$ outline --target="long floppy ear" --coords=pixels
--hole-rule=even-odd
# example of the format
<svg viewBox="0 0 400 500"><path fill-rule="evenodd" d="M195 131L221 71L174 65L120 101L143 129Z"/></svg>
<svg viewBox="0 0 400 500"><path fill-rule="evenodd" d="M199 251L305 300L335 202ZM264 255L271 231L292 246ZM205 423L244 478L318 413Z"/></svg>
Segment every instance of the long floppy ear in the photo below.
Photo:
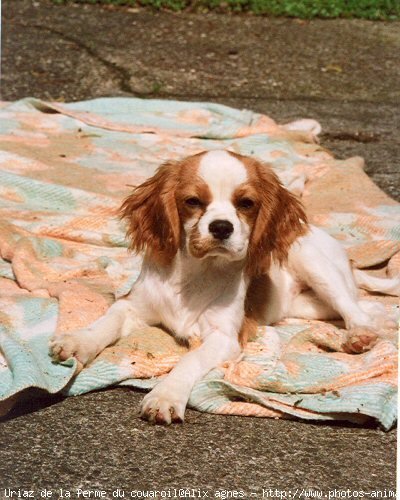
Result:
<svg viewBox="0 0 400 500"><path fill-rule="evenodd" d="M260 208L250 238L248 260L248 270L251 275L259 275L265 273L268 269L272 258L281 264L287 259L289 249L294 240L308 231L307 218L303 207L300 201L282 185L277 176L268 165L255 161L257 190L260 195Z"/></svg>
<svg viewBox="0 0 400 500"><path fill-rule="evenodd" d="M125 200L120 209L120 217L127 219L128 224L127 235L130 241L130 249L138 253L146 250L147 257L163 265L169 264L177 253L180 243L180 222L175 199L175 191L177 183L179 167L177 163L167 162L158 169L154 176L135 188L132 193Z"/></svg>

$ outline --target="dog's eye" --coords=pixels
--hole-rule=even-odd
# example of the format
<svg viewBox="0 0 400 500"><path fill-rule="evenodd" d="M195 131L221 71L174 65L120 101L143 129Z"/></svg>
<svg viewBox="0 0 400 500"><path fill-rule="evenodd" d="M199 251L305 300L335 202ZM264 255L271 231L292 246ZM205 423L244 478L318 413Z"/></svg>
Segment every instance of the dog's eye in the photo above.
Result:
<svg viewBox="0 0 400 500"><path fill-rule="evenodd" d="M237 207L243 209L249 209L253 207L254 205L254 201L249 198L244 197L246 198L241 198L237 203Z"/></svg>
<svg viewBox="0 0 400 500"><path fill-rule="evenodd" d="M195 197L190 197L185 200L185 202L186 204L192 207L198 207L202 204L199 198Z"/></svg>

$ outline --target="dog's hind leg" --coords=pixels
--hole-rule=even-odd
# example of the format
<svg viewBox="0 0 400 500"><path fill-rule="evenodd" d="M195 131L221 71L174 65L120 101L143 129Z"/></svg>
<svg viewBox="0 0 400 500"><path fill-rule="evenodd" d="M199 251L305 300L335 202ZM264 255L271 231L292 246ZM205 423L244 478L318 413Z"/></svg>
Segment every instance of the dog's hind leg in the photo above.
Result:
<svg viewBox="0 0 400 500"><path fill-rule="evenodd" d="M313 320L329 320L340 319L340 315L331 306L324 302L316 296L315 292L311 290L308 290L301 293L293 299L289 310L287 316L291 318L299 318Z"/></svg>
<svg viewBox="0 0 400 500"><path fill-rule="evenodd" d="M293 245L289 258L289 262L296 275L315 292L316 296L343 319L348 330L348 341L343 348L351 352L362 352L373 346L377 339L380 327L373 315L359 304L358 291L346 253L339 243L327 234L313 228L310 234L300 239L298 244Z"/></svg>

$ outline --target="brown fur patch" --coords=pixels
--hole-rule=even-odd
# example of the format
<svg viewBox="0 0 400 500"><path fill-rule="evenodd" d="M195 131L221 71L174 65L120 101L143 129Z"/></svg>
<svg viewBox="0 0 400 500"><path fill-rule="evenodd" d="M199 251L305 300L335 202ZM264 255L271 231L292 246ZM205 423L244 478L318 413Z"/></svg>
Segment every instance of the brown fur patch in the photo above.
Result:
<svg viewBox="0 0 400 500"><path fill-rule="evenodd" d="M120 216L127 219L128 223L127 235L130 241L130 249L138 253L146 250L146 257L161 264L166 264L171 261L179 248L180 240L180 223L175 200L175 192L180 168L180 164L168 162L162 165L157 171L155 175L134 189L131 195L126 198L120 209Z"/></svg>
<svg viewBox="0 0 400 500"><path fill-rule="evenodd" d="M208 186L196 173L193 169L187 169L181 177L179 185L176 192L176 199L177 207L182 227L186 221L190 220L194 221L194 225L190 235L189 246L193 252L193 256L200 258L204 256L207 252L208 242L201 239L197 227L197 223L204 214L209 204L212 200L211 192ZM185 202L190 198L197 198L200 203L198 206L191 206Z"/></svg>
<svg viewBox="0 0 400 500"><path fill-rule="evenodd" d="M247 345L248 341L254 340L257 332L258 325L259 323L253 318L245 314L239 334L239 342L242 348L243 348Z"/></svg>
<svg viewBox="0 0 400 500"><path fill-rule="evenodd" d="M194 228L190 235L189 240L189 247L190 253L193 257L201 259L205 257L211 250L216 248L219 244L211 236L207 238L201 237L199 232L197 228Z"/></svg>
<svg viewBox="0 0 400 500"><path fill-rule="evenodd" d="M263 320L265 311L266 304L269 302L269 296L271 292L271 280L267 274L262 274L251 279L247 290L245 302L245 312L246 316L253 318L259 323Z"/></svg>
<svg viewBox="0 0 400 500"><path fill-rule="evenodd" d="M262 274L251 278L247 291L245 301L245 317L239 335L239 340L242 347L244 348L248 341L254 340L257 332L257 328L259 324L262 324L266 307L268 303L271 290L271 285L269 276L266 274Z"/></svg>

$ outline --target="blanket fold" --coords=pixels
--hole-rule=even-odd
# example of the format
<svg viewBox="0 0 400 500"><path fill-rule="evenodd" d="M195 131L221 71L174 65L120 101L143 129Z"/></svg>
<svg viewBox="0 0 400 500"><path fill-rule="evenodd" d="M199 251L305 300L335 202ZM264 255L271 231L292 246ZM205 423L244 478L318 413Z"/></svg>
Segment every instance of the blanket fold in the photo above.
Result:
<svg viewBox="0 0 400 500"><path fill-rule="evenodd" d="M186 350L158 327L138 330L107 349L89 366L77 374L77 364L73 359L61 364L53 363L48 354L48 340L55 334L78 329L92 322L104 313L113 301L128 293L139 274L141 258L127 253L124 226L116 216L121 201L135 185L151 175L162 162L207 150L224 148L269 162L288 188L302 195L310 221L339 239L356 268L373 268L370 272L379 276L400 275L400 205L380 191L363 171L363 160L357 157L339 161L319 145L315 134L321 129L316 121L304 120L281 126L265 115L215 104L119 98L107 98L69 104L49 103L29 98L13 103L0 103L0 413L9 411L23 390L36 387L53 394L75 395L117 384L149 389L173 367ZM345 335L342 324L288 319L273 327L260 326L257 338L248 344L241 360L215 368L194 387L189 403L192 408L213 413L313 420L345 420L362 423L372 417L386 429L393 427L396 417L397 377L397 332L388 332L369 353L349 355L339 351ZM382 301L389 312L398 309L398 299L360 293L368 299Z"/></svg>

